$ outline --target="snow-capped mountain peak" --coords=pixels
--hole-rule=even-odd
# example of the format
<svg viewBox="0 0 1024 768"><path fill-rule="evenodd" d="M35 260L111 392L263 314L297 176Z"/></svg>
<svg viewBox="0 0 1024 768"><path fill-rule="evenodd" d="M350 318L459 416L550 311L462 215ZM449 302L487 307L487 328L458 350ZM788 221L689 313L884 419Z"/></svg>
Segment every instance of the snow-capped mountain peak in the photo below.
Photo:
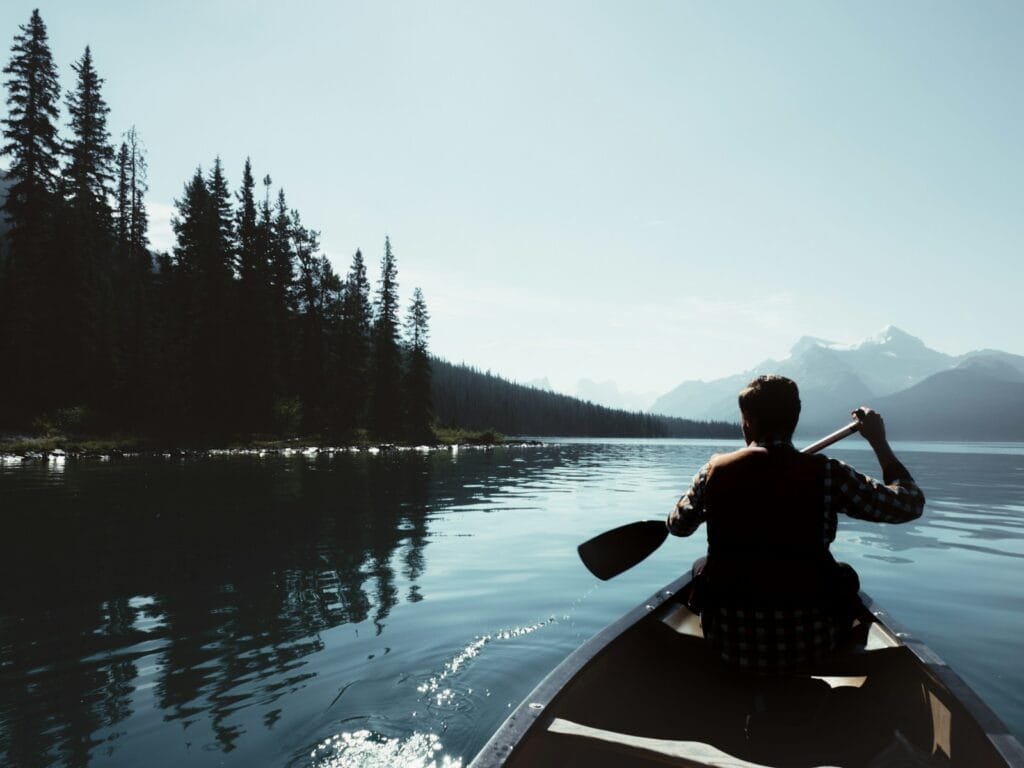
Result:
<svg viewBox="0 0 1024 768"><path fill-rule="evenodd" d="M804 335L790 348L790 356L794 357L804 353L809 349L818 347L823 348L830 349L838 347L836 343L828 340L812 336Z"/></svg>
<svg viewBox="0 0 1024 768"><path fill-rule="evenodd" d="M808 435L825 430L847 418L850 409L860 405L881 406L909 434L945 437L958 434L958 439L1020 439L1024 398L1024 356L993 350L979 350L955 357L930 348L921 340L891 324L860 344L842 345L811 336L804 336L793 345L789 356L781 361L767 360L748 371L712 381L686 381L656 401L651 411L700 420L737 420L736 394L752 376L764 373L778 373L793 378L799 384L803 404L800 426ZM965 416L955 423L947 416L950 410Z"/></svg>
<svg viewBox="0 0 1024 768"><path fill-rule="evenodd" d="M868 347L874 347L883 346L917 350L926 348L924 342L899 328L894 325L888 325L876 334L870 337L856 347L862 349Z"/></svg>

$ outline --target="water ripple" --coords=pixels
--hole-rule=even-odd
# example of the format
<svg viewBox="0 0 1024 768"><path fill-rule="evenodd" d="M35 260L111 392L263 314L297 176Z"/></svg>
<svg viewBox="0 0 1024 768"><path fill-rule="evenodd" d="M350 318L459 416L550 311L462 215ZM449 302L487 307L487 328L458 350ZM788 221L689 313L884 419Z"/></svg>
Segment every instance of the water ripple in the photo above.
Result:
<svg viewBox="0 0 1024 768"><path fill-rule="evenodd" d="M352 732L344 732L322 742L309 754L316 768L461 768L463 760L443 755L443 746L437 734L416 732L404 739L388 738L365 729Z"/></svg>
<svg viewBox="0 0 1024 768"><path fill-rule="evenodd" d="M503 641L518 638L535 632L555 622L555 617L547 619L527 626L501 630L492 634L480 636L463 648L450 660L444 666L443 670L438 674L430 677L416 688L420 694L428 695L436 705L446 705L454 703L455 693L449 687L442 687L448 679L456 675L471 661L478 656L485 646L494 641Z"/></svg>

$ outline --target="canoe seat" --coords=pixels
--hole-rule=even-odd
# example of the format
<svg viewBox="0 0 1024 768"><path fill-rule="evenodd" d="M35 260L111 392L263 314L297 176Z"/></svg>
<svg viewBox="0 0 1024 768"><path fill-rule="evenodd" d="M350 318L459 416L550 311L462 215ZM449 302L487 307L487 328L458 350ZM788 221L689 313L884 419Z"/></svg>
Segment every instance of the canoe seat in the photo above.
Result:
<svg viewBox="0 0 1024 768"><path fill-rule="evenodd" d="M711 745L696 741L671 740L638 736L584 725L560 718L555 718L548 727L548 732L588 740L591 746L603 746L619 755L606 764L611 765L622 765L628 754L631 765L640 760L653 765L706 766L717 768L768 768L762 764L750 762L729 754Z"/></svg>
<svg viewBox="0 0 1024 768"><path fill-rule="evenodd" d="M692 611L683 603L669 601L662 609L661 621L679 634L686 635L703 639L700 616Z"/></svg>

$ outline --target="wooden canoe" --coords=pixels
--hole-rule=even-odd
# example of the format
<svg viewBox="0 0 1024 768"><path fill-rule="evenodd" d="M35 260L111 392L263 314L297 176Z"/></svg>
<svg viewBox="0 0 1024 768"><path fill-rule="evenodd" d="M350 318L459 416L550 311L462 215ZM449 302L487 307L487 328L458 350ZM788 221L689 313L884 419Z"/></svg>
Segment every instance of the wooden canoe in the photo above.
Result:
<svg viewBox="0 0 1024 768"><path fill-rule="evenodd" d="M581 646L545 678L503 724L472 762L469 768L576 766L590 768L640 766L715 766L723 768L758 768L762 766L915 766L1024 767L1024 748L991 710L936 654L897 624L862 592L865 611L855 642L807 674L772 678L736 672L711 658L701 636L699 618L684 606L690 580L688 575L672 583Z"/></svg>

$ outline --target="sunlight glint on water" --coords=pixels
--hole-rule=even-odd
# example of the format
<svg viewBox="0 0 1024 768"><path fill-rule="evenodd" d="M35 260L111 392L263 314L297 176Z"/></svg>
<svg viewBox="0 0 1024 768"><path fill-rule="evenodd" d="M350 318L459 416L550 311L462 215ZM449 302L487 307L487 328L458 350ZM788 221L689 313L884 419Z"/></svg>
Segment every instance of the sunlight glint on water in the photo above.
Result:
<svg viewBox="0 0 1024 768"><path fill-rule="evenodd" d="M351 733L345 732L323 742L310 755L316 768L461 768L463 764L461 759L454 759L442 754L443 746L437 735L416 733L404 739L390 739L374 734L366 729Z"/></svg>
<svg viewBox="0 0 1024 768"><path fill-rule="evenodd" d="M342 732L322 742L310 755L316 768L462 768L462 759L442 754L443 748L440 737L435 734L414 733L405 739L388 738L365 729L354 732ZM438 707L455 706L458 693L444 684L479 656L486 646L492 642L514 640L542 629L556 620L552 618L529 626L503 630L479 637L462 649L444 665L444 669L419 685L416 690Z"/></svg>

